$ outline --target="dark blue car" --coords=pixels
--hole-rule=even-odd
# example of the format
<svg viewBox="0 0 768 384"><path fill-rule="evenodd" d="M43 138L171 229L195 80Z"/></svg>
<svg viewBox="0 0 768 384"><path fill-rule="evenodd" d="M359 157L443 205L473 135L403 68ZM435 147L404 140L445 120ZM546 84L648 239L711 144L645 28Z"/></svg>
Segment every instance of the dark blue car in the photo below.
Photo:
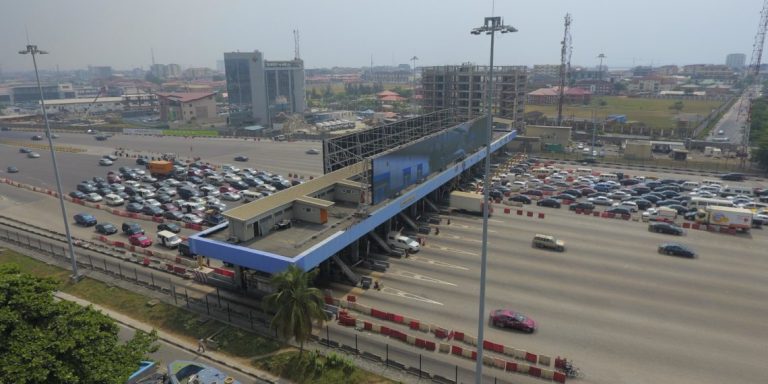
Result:
<svg viewBox="0 0 768 384"><path fill-rule="evenodd" d="M97 220L96 219L93 215L85 213L79 213L73 216L75 221L78 225L89 227L97 224Z"/></svg>

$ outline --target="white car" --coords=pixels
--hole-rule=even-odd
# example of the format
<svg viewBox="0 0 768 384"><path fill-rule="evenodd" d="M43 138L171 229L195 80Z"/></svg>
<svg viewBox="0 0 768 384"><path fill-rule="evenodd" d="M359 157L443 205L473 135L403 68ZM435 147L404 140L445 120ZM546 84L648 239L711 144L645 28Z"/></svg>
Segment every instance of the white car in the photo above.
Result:
<svg viewBox="0 0 768 384"><path fill-rule="evenodd" d="M239 193L235 192L226 192L222 194L221 195L221 199L229 201L239 201L242 197Z"/></svg>
<svg viewBox="0 0 768 384"><path fill-rule="evenodd" d="M314 155L320 154L320 151L318 149L312 148L310 149L309 149L304 153Z"/></svg>
<svg viewBox="0 0 768 384"><path fill-rule="evenodd" d="M104 198L105 201L107 205L112 206L119 206L124 204L124 199L119 196L115 194L107 194Z"/></svg>
<svg viewBox="0 0 768 384"><path fill-rule="evenodd" d="M605 196L596 196L598 197L588 198L588 201L596 205L610 206L613 204L613 200Z"/></svg>
<svg viewBox="0 0 768 384"><path fill-rule="evenodd" d="M199 216L192 214L184 214L181 219L182 222L189 224L200 224L204 221Z"/></svg>
<svg viewBox="0 0 768 384"><path fill-rule="evenodd" d="M145 175L141 177L141 181L147 183L153 183L158 181L158 180L150 175Z"/></svg>
<svg viewBox="0 0 768 384"><path fill-rule="evenodd" d="M528 186L532 188L535 185L541 185L545 183L541 180L537 178L532 178L528 180Z"/></svg>
<svg viewBox="0 0 768 384"><path fill-rule="evenodd" d="M203 204L207 201L202 197L198 196L191 196L187 201L191 203L198 204Z"/></svg>
<svg viewBox="0 0 768 384"><path fill-rule="evenodd" d="M511 184L516 185L517 185L522 189L528 188L527 187L527 183L524 181L515 181Z"/></svg>
<svg viewBox="0 0 768 384"><path fill-rule="evenodd" d="M109 159L105 158L103 158L99 160L99 165L104 166L109 166L113 165L113 161Z"/></svg>
<svg viewBox="0 0 768 384"><path fill-rule="evenodd" d="M167 187L161 187L155 192L158 194L163 194L168 196L173 197L177 195L177 191L173 188Z"/></svg>
<svg viewBox="0 0 768 384"><path fill-rule="evenodd" d="M134 173L140 176L142 176L146 175L146 171L142 169L138 168L133 169L133 171Z"/></svg>
<svg viewBox="0 0 768 384"><path fill-rule="evenodd" d="M237 181L242 181L242 178L234 174L229 173L224 175L224 181L228 183L239 182Z"/></svg>
<svg viewBox="0 0 768 384"><path fill-rule="evenodd" d="M264 185L259 185L256 189L260 192L276 193L276 189L274 186L266 184L262 184Z"/></svg>
<svg viewBox="0 0 768 384"><path fill-rule="evenodd" d="M161 205L162 204L158 201L150 198L151 199L145 199L143 204L146 205L160 207Z"/></svg>
<svg viewBox="0 0 768 384"><path fill-rule="evenodd" d="M129 186L133 188L136 188L140 186L141 185L138 181L134 180L127 180L122 183L126 186Z"/></svg>
<svg viewBox="0 0 768 384"><path fill-rule="evenodd" d="M620 200L631 197L631 194L621 191L615 191L608 196L608 197L615 200Z"/></svg>
<svg viewBox="0 0 768 384"><path fill-rule="evenodd" d="M204 199L206 203L220 203L221 201L217 198L214 196L205 196Z"/></svg>
<svg viewBox="0 0 768 384"><path fill-rule="evenodd" d="M226 172L236 173L240 171L241 170L237 167L233 166L229 164L226 164L222 166L222 170Z"/></svg>
<svg viewBox="0 0 768 384"><path fill-rule="evenodd" d="M616 207L620 207L629 209L632 212L637 212L639 209L638 204L633 201L623 201L625 202L615 203L611 206Z"/></svg>
<svg viewBox="0 0 768 384"><path fill-rule="evenodd" d="M85 200L91 202L99 202L103 200L102 196L96 193L90 193L85 195Z"/></svg>

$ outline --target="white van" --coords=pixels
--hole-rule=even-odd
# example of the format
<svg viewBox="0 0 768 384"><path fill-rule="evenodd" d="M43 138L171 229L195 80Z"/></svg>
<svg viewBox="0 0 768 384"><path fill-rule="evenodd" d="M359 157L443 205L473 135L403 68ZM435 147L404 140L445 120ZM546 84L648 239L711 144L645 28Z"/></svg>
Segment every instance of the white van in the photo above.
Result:
<svg viewBox="0 0 768 384"><path fill-rule="evenodd" d="M247 190L242 192L242 196L245 203L249 202L254 201L264 196L263 195L263 194L253 191Z"/></svg>
<svg viewBox="0 0 768 384"><path fill-rule="evenodd" d="M420 246L418 242L406 236L402 235L398 232L392 232L388 233L387 240L387 244L391 247L400 249L407 250L412 253L416 253L420 250Z"/></svg>
<svg viewBox="0 0 768 384"><path fill-rule="evenodd" d="M691 191L699 187L701 185L697 182L693 181L686 181L681 185L681 189L684 190Z"/></svg>
<svg viewBox="0 0 768 384"><path fill-rule="evenodd" d="M721 182L717 180L706 179L701 182L701 184L702 186L713 185L721 186Z"/></svg>
<svg viewBox="0 0 768 384"><path fill-rule="evenodd" d="M171 248L172 249L178 247L181 242L182 242L181 238L172 232L165 230L157 233L158 238L158 242L167 248Z"/></svg>
<svg viewBox="0 0 768 384"><path fill-rule="evenodd" d="M619 180L618 176L615 174L607 173L605 174L601 174L599 177L601 181L611 181L618 182Z"/></svg>
<svg viewBox="0 0 768 384"><path fill-rule="evenodd" d="M742 195L750 197L754 196L753 190L751 188L726 186L725 188L720 191L721 196L725 197L730 196Z"/></svg>

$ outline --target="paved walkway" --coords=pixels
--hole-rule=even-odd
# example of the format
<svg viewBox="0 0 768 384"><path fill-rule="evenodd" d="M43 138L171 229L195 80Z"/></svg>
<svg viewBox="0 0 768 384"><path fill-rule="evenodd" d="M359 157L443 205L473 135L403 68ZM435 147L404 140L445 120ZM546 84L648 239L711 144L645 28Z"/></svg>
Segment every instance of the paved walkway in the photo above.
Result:
<svg viewBox="0 0 768 384"><path fill-rule="evenodd" d="M74 302L82 306L86 306L90 305L95 309L100 311L116 321L129 327L147 332L156 329L158 338L163 341L196 354L197 345L196 342L187 340L155 328L149 325L109 309L63 292L56 292L55 295L58 299ZM274 383L290 383L290 382L255 368L251 366L233 363L232 358L221 353L208 350L203 354L209 359L232 369L253 377L261 382Z"/></svg>

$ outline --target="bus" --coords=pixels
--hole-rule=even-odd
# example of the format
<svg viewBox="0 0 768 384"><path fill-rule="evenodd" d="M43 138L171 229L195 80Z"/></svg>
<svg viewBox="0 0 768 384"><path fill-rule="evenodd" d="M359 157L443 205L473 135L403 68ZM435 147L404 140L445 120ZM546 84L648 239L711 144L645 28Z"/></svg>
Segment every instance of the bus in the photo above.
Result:
<svg viewBox="0 0 768 384"><path fill-rule="evenodd" d="M734 207L732 200L714 198L692 197L688 205L688 208L692 208L701 209L711 206L730 207Z"/></svg>

